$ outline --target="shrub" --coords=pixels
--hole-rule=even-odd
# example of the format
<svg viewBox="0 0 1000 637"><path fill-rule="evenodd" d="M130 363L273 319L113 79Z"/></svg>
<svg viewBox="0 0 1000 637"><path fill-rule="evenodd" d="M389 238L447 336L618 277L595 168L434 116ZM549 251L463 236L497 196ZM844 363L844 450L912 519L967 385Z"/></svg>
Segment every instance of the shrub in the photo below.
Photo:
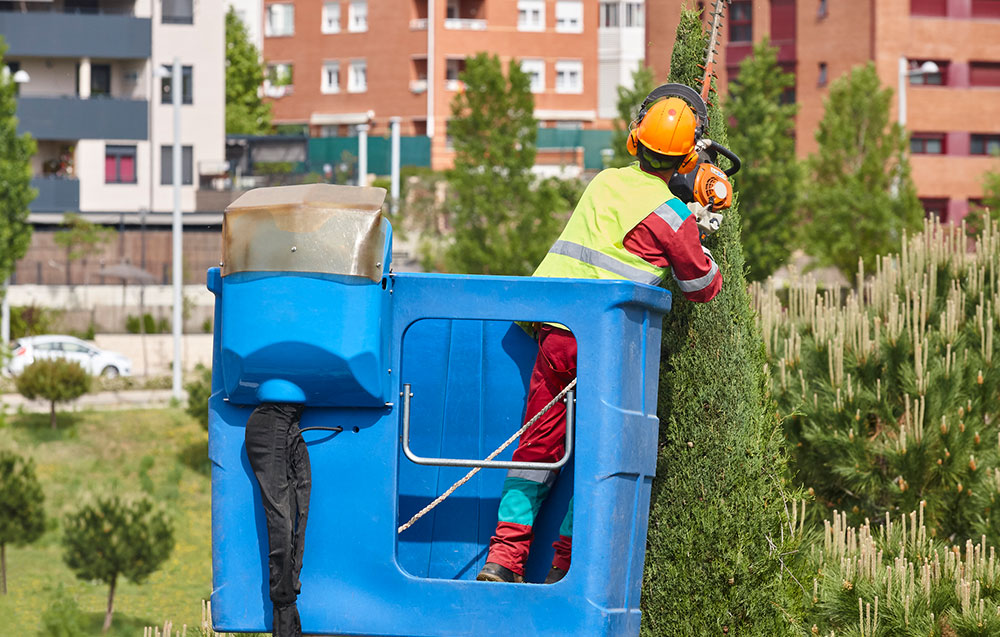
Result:
<svg viewBox="0 0 1000 637"><path fill-rule="evenodd" d="M51 598L41 616L42 629L39 633L39 637L86 637L89 633L86 617L81 611L75 599L60 584L54 591Z"/></svg>
<svg viewBox="0 0 1000 637"><path fill-rule="evenodd" d="M207 430L208 426L208 401L211 395L212 375L212 370L199 363L195 369L196 378L183 386L188 395L187 405L185 411Z"/></svg>
<svg viewBox="0 0 1000 637"><path fill-rule="evenodd" d="M115 495L95 498L64 518L64 561L81 580L98 580L109 585L108 603L103 628L106 633L111 624L116 585L120 575L137 584L141 584L168 558L174 547L174 534L172 525L164 512L156 508L148 498L124 500Z"/></svg>
<svg viewBox="0 0 1000 637"><path fill-rule="evenodd" d="M41 398L50 401L50 423L52 428L56 429L56 403L69 402L78 398L89 390L91 379L87 373L78 363L59 359L40 359L27 366L16 379L16 386L19 393L29 399Z"/></svg>
<svg viewBox="0 0 1000 637"><path fill-rule="evenodd" d="M34 470L33 462L9 451L0 450L0 594L7 594L6 559L6 548L8 544L23 545L37 540L45 532L44 495Z"/></svg>
<svg viewBox="0 0 1000 637"><path fill-rule="evenodd" d="M126 319L126 331L131 334L139 334L142 327L146 334L151 334L166 333L170 331L170 322L164 317L156 320L150 313L144 313L142 317L142 324L140 324L140 320L138 316L132 315L128 315Z"/></svg>
<svg viewBox="0 0 1000 637"><path fill-rule="evenodd" d="M822 505L844 511L850 524L882 519L886 513L914 510L926 500L926 522L932 536L961 540L986 535L990 543L1000 541L1000 517L995 506L1000 495L1000 455L997 448L1000 412L1000 356L993 338L1000 305L1000 227L991 222L969 252L964 228L926 220L923 233L904 241L902 253L879 257L875 274L866 279L862 270L843 304L835 292L817 293L815 281L807 277L791 281L787 303L782 305L772 284L754 286L753 295L773 372L772 387L784 420L794 471Z"/></svg>

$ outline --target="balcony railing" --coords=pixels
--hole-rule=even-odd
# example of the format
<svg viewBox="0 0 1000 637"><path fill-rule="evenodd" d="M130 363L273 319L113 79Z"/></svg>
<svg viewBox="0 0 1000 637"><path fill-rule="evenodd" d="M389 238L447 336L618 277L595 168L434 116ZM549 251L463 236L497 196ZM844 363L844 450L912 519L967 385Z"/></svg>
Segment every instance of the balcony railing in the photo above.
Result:
<svg viewBox="0 0 1000 637"><path fill-rule="evenodd" d="M428 22L427 18L420 18L418 19L412 19L410 22L410 30L426 30L428 26Z"/></svg>
<svg viewBox="0 0 1000 637"><path fill-rule="evenodd" d="M421 79L419 80L411 80L409 86L411 92L419 94L427 91L427 79Z"/></svg>
<svg viewBox="0 0 1000 637"><path fill-rule="evenodd" d="M19 120L18 129L22 132L30 132L36 139L45 140L109 139L124 140L143 140L147 138L148 102L144 100L130 100L100 97L82 99L74 96L56 97L35 97L23 96L18 99L16 114Z"/></svg>
<svg viewBox="0 0 1000 637"><path fill-rule="evenodd" d="M0 30L9 48L7 55L50 58L67 57L86 57L108 59L144 59L151 57L151 20L130 15L103 13L68 13L41 11L19 12L0 11Z"/></svg>
<svg viewBox="0 0 1000 637"><path fill-rule="evenodd" d="M478 19L446 19L444 23L444 29L461 30L467 30L482 31L486 30L487 26L486 20Z"/></svg>
<svg viewBox="0 0 1000 637"><path fill-rule="evenodd" d="M38 190L38 195L29 205L29 211L34 212L42 212L57 213L74 212L79 210L79 181L75 179L44 176L46 177L36 177L31 179L31 186Z"/></svg>

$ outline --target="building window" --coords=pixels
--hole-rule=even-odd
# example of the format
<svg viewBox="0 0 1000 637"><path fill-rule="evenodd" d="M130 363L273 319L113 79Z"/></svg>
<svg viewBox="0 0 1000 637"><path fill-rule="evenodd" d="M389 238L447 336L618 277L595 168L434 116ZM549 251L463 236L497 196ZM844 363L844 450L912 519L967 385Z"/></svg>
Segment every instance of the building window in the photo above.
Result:
<svg viewBox="0 0 1000 637"><path fill-rule="evenodd" d="M545 62L541 59L525 59L520 61L520 68L530 79L530 89L532 93L543 93L545 90Z"/></svg>
<svg viewBox="0 0 1000 637"><path fill-rule="evenodd" d="M184 24L191 25L194 21L193 0L162 0L162 11L161 22L165 24Z"/></svg>
<svg viewBox="0 0 1000 637"><path fill-rule="evenodd" d="M366 60L355 60L350 62L348 80L348 91L353 93L364 92L367 90L367 67Z"/></svg>
<svg viewBox="0 0 1000 637"><path fill-rule="evenodd" d="M970 62L970 86L1000 87L1000 63L996 62Z"/></svg>
<svg viewBox="0 0 1000 637"><path fill-rule="evenodd" d="M556 4L556 23L555 28L557 32L568 33L580 33L583 29L583 6L581 0L559 0Z"/></svg>
<svg viewBox="0 0 1000 637"><path fill-rule="evenodd" d="M910 150L912 154L935 154L939 155L945 153L945 135L942 133L913 133L910 142Z"/></svg>
<svg viewBox="0 0 1000 637"><path fill-rule="evenodd" d="M518 0L517 6L518 10L518 30L525 31L544 31L545 27L545 4L544 0Z"/></svg>
<svg viewBox="0 0 1000 637"><path fill-rule="evenodd" d="M947 0L910 0L910 11L912 16L937 17L943 17L947 16Z"/></svg>
<svg viewBox="0 0 1000 637"><path fill-rule="evenodd" d="M460 10L459 0L448 0L446 7L446 19L460 19L461 15Z"/></svg>
<svg viewBox="0 0 1000 637"><path fill-rule="evenodd" d="M996 19L1000 18L1000 0L971 0L971 14L973 18L981 18Z"/></svg>
<svg viewBox="0 0 1000 637"><path fill-rule="evenodd" d="M748 42L752 41L752 1L740 0L732 2L729 15L729 42Z"/></svg>
<svg viewBox="0 0 1000 637"><path fill-rule="evenodd" d="M161 185L173 185L173 149L172 145L161 145ZM193 185L193 146L182 146L182 185Z"/></svg>
<svg viewBox="0 0 1000 637"><path fill-rule="evenodd" d="M268 5L266 9L265 30L265 36L271 37L280 36L290 36L294 34L294 4L290 3L277 3Z"/></svg>
<svg viewBox="0 0 1000 637"><path fill-rule="evenodd" d="M91 64L90 97L97 97L104 96L106 97L111 95L111 66L108 64ZM77 73L79 76L79 66L77 66ZM76 85L79 86L79 80Z"/></svg>
<svg viewBox="0 0 1000 637"><path fill-rule="evenodd" d="M644 26L644 4L635 2L626 2L624 6L625 14L624 27L640 28Z"/></svg>
<svg viewBox="0 0 1000 637"><path fill-rule="evenodd" d="M189 65L184 65L182 69L181 85L182 89L182 103L188 105L193 104L193 67ZM161 104L172 104L172 76L161 77ZM164 70L172 74L172 66L162 65Z"/></svg>
<svg viewBox="0 0 1000 637"><path fill-rule="evenodd" d="M328 94L339 93L340 89L340 69L339 62L333 61L328 61L323 64L321 84L321 93Z"/></svg>
<svg viewBox="0 0 1000 637"><path fill-rule="evenodd" d="M107 145L105 152L105 183L114 184L136 184L136 146L127 146Z"/></svg>
<svg viewBox="0 0 1000 637"><path fill-rule="evenodd" d="M364 32L368 30L368 6L367 1L356 1L350 3L348 15L348 30L351 32Z"/></svg>
<svg viewBox="0 0 1000 637"><path fill-rule="evenodd" d="M322 9L321 32L325 34L340 33L340 2L325 2Z"/></svg>
<svg viewBox="0 0 1000 637"><path fill-rule="evenodd" d="M936 60L932 60L938 67L938 72L934 73L916 73L909 75L909 83L912 85L925 85L942 86L947 84L947 72L949 65L949 61ZM911 60L911 67L919 69L921 65L929 60Z"/></svg>
<svg viewBox="0 0 1000 637"><path fill-rule="evenodd" d="M996 155L1000 154L1000 134L972 134L970 138L970 154L977 155Z"/></svg>
<svg viewBox="0 0 1000 637"><path fill-rule="evenodd" d="M12 78L20 69L20 61L6 61L7 77ZM20 88L20 83L15 82L13 83L14 89L14 94L19 96ZM77 80L77 86L79 86L79 82Z"/></svg>
<svg viewBox="0 0 1000 637"><path fill-rule="evenodd" d="M294 68L292 64L286 63L268 64L265 85L265 94L271 97L281 97L289 93L289 89L293 84L293 74Z"/></svg>
<svg viewBox="0 0 1000 637"><path fill-rule="evenodd" d="M942 222L947 222L947 213L949 200L946 198L920 198L920 202L924 210L926 217L931 218L936 217Z"/></svg>
<svg viewBox="0 0 1000 637"><path fill-rule="evenodd" d="M821 87L826 86L828 81L827 64L824 62L820 62L818 66L818 79L817 84Z"/></svg>
<svg viewBox="0 0 1000 637"><path fill-rule="evenodd" d="M556 62L555 66L556 78L555 89L557 93L581 93L583 90L583 66L582 61L574 60L564 60Z"/></svg>
<svg viewBox="0 0 1000 637"><path fill-rule="evenodd" d="M828 11L827 0L819 0L817 12L817 18L824 18L828 15Z"/></svg>
<svg viewBox="0 0 1000 637"><path fill-rule="evenodd" d="M620 6L618 2L601 2L599 5L599 28L616 28L620 26L619 11Z"/></svg>

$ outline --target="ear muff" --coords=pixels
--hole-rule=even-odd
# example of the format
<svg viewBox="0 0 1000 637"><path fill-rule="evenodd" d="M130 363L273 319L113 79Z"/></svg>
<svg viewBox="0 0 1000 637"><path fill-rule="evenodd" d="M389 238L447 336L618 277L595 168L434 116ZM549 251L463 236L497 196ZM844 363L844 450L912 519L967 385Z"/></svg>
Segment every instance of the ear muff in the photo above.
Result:
<svg viewBox="0 0 1000 637"><path fill-rule="evenodd" d="M695 168L698 163L699 158L697 149L692 149L684 158L678 166L676 172L682 174L688 174Z"/></svg>
<svg viewBox="0 0 1000 637"><path fill-rule="evenodd" d="M629 133L627 137L626 144L627 150L631 156L636 156L638 151L638 139L636 123L634 119L630 126Z"/></svg>

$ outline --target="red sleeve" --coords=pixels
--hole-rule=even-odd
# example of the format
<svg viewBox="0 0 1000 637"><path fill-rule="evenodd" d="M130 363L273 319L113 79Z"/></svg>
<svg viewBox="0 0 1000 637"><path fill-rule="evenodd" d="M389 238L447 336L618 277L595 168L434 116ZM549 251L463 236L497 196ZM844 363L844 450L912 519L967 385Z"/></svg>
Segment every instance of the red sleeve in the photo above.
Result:
<svg viewBox="0 0 1000 637"><path fill-rule="evenodd" d="M702 246L695 218L688 212L686 217L681 218L680 208L684 206L677 199L678 203L661 215L654 211L627 234L623 242L625 249L658 267L670 267L674 278L687 299L696 302L707 302L714 298L721 288L722 276L710 252ZM677 226L676 232L670 222Z"/></svg>

